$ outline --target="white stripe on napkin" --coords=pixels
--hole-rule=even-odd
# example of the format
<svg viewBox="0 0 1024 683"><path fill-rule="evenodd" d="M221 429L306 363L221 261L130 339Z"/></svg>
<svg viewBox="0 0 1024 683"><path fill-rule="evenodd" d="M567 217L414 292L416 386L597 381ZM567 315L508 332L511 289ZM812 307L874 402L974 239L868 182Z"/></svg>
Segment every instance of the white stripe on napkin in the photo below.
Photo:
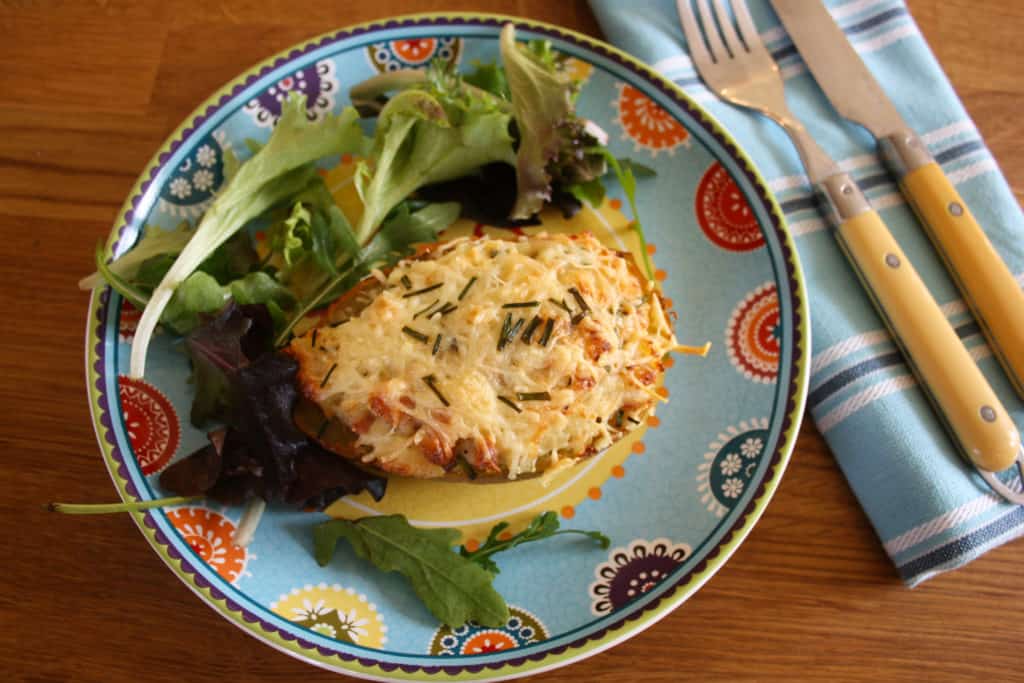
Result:
<svg viewBox="0 0 1024 683"><path fill-rule="evenodd" d="M953 185L957 185L984 173L998 171L998 167L993 159L988 158L947 174L947 176ZM828 222L820 216L790 223L789 228L792 235L796 237L818 232L828 227ZM877 210L898 206L905 203L903 196L897 191L892 191L884 195L869 198L871 205Z"/></svg>
<svg viewBox="0 0 1024 683"><path fill-rule="evenodd" d="M852 336L838 342L813 356L810 371L812 377L816 375L830 365L862 349L891 340L888 333L885 329L875 329ZM968 307L963 299L955 299L941 305L940 309L947 318L966 312ZM1024 271L1014 276L1020 286L1024 286Z"/></svg>
<svg viewBox="0 0 1024 683"><path fill-rule="evenodd" d="M849 398L817 420L816 424L821 432L827 432L847 418L881 398L916 385L916 379L911 375L902 375L885 381L867 388ZM987 344L982 344L968 350L969 355L977 362L993 354Z"/></svg>
<svg viewBox="0 0 1024 683"><path fill-rule="evenodd" d="M962 505L912 529L884 543L885 550L891 556L913 547L935 536L961 524L1003 502L1003 498L990 491ZM1014 479L1008 485L1012 490L1021 491L1019 479Z"/></svg>
<svg viewBox="0 0 1024 683"><path fill-rule="evenodd" d="M938 144L946 140L967 133L977 135L976 128L970 120L964 120L921 134L920 138L935 152ZM772 192L777 193L807 185L808 181L804 174L794 174L796 175L781 176L768 181L768 187ZM849 172L876 164L879 160L876 154L866 154L847 158L839 161L838 164L842 170Z"/></svg>

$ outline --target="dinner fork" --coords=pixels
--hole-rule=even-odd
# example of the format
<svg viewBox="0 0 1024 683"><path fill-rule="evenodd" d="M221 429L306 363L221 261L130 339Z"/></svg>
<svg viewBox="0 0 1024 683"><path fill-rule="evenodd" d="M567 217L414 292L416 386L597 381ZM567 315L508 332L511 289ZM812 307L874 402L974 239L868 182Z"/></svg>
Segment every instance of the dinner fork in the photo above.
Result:
<svg viewBox="0 0 1024 683"><path fill-rule="evenodd" d="M714 15L707 0L696 0L700 22L689 0L676 0L679 14L694 65L710 89L730 103L759 112L779 124L790 137L812 182L838 242L918 380L963 455L973 462L990 486L1010 501L1024 504L1024 496L1005 486L993 473L1013 465L1022 446L1015 425L895 239L852 178L827 155L788 108L778 65L763 45L744 0L731 0L731 15L723 0L713 0Z"/></svg>

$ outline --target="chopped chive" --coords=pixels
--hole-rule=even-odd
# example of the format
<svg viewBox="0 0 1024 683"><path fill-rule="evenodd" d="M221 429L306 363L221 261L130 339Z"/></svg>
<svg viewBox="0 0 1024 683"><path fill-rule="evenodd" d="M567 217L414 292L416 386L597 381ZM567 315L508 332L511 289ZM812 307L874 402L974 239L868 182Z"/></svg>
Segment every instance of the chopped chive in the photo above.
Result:
<svg viewBox="0 0 1024 683"><path fill-rule="evenodd" d="M499 342L498 350L502 350L506 346L513 340L525 323L525 319L520 318L516 323L506 329L503 325L504 333ZM505 320L510 321L510 316Z"/></svg>
<svg viewBox="0 0 1024 683"><path fill-rule="evenodd" d="M529 344L532 336L534 332L540 324L541 320L540 316L534 316L534 317L524 331L522 337L522 342Z"/></svg>
<svg viewBox="0 0 1024 683"><path fill-rule="evenodd" d="M401 283L406 290L411 289L412 283L408 276L409 275L403 275L400 280Z"/></svg>
<svg viewBox="0 0 1024 683"><path fill-rule="evenodd" d="M421 315L432 309L439 303L440 303L440 299L435 299L431 304L417 312L413 315L413 319L417 319Z"/></svg>
<svg viewBox="0 0 1024 683"><path fill-rule="evenodd" d="M577 288L571 287L569 290L575 299L577 303L583 312L588 312L591 310L589 306Z"/></svg>
<svg viewBox="0 0 1024 683"><path fill-rule="evenodd" d="M450 403L440 391L435 384L436 378L432 375L428 375L421 378L433 392L445 407L449 407Z"/></svg>
<svg viewBox="0 0 1024 683"><path fill-rule="evenodd" d="M320 385L320 388L324 388L329 379L332 374L337 367L337 363L333 364L324 377Z"/></svg>
<svg viewBox="0 0 1024 683"><path fill-rule="evenodd" d="M541 392L517 392L516 395L517 399L521 401L547 401L551 400L551 395L546 391Z"/></svg>
<svg viewBox="0 0 1024 683"><path fill-rule="evenodd" d="M407 326L402 327L402 332L406 334L412 338L420 342L425 343L429 342L429 337L425 334Z"/></svg>
<svg viewBox="0 0 1024 683"><path fill-rule="evenodd" d="M444 316L452 312L458 308L458 306L449 302L448 302L438 310L433 313L440 313L441 316Z"/></svg>
<svg viewBox="0 0 1024 683"><path fill-rule="evenodd" d="M497 398L504 403L513 409L517 413L521 413L522 409L515 403L510 399L504 396L498 395Z"/></svg>
<svg viewBox="0 0 1024 683"><path fill-rule="evenodd" d="M329 424L329 421L325 419L319 428L316 435L315 439L319 441L322 437L326 430Z"/></svg>
<svg viewBox="0 0 1024 683"><path fill-rule="evenodd" d="M542 347L546 347L549 341L553 331L554 323L554 319L548 319L545 326L543 333L539 341L539 343Z"/></svg>
<svg viewBox="0 0 1024 683"><path fill-rule="evenodd" d="M507 335L512 324L512 314L508 312L503 322L497 345L497 350L502 350L506 342Z"/></svg>
<svg viewBox="0 0 1024 683"><path fill-rule="evenodd" d="M572 316L572 311L565 302L564 298L560 301L556 300L552 298L549 298L548 301L558 307L564 310Z"/></svg>
<svg viewBox="0 0 1024 683"><path fill-rule="evenodd" d="M464 298L472 286L474 285L478 278L474 276L470 278L470 279L459 294L458 299L460 301Z"/></svg>
<svg viewBox="0 0 1024 683"><path fill-rule="evenodd" d="M581 311L571 318L571 323L573 326L577 325L586 317L587 313L583 311Z"/></svg>
<svg viewBox="0 0 1024 683"><path fill-rule="evenodd" d="M403 295L403 298L409 298L433 291L443 286L443 283L438 283L433 285L409 292Z"/></svg>
<svg viewBox="0 0 1024 683"><path fill-rule="evenodd" d="M535 307L540 305L540 301L528 301L524 302L516 302L503 304L502 308L506 309L515 308L530 308Z"/></svg>
<svg viewBox="0 0 1024 683"><path fill-rule="evenodd" d="M475 480L477 477L477 473L476 471L463 456L458 456L456 460L465 473L467 477L471 480Z"/></svg>
<svg viewBox="0 0 1024 683"><path fill-rule="evenodd" d="M640 421L632 417L629 417L627 418L631 423L639 425L640 423Z"/></svg>
<svg viewBox="0 0 1024 683"><path fill-rule="evenodd" d="M439 351L442 338L442 334L437 334L432 350L432 355L436 355Z"/></svg>
<svg viewBox="0 0 1024 683"><path fill-rule="evenodd" d="M316 347L316 341L318 332L318 328L313 330L311 338L311 348L315 349Z"/></svg>

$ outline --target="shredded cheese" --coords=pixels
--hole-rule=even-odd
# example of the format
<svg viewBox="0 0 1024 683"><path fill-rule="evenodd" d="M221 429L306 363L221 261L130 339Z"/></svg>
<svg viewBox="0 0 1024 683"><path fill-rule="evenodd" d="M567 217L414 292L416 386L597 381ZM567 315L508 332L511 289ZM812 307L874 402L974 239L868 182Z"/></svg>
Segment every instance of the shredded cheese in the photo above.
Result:
<svg viewBox="0 0 1024 683"><path fill-rule="evenodd" d="M383 290L358 315L343 324L319 329L315 349L309 335L294 340L289 351L300 361L303 391L330 416L353 428L365 461L391 473L421 477L445 477L460 456L477 472L515 478L579 459L610 445L647 416L660 397L653 388L663 372L661 359L678 345L658 297L627 259L589 235L539 235L515 241L465 238L446 243L425 256L401 262L385 277ZM413 316L436 299L456 307L445 313ZM547 320L554 320L546 345L540 344ZM534 317L540 318L527 342L522 338ZM460 301L459 296L473 276L478 279ZM437 353L432 353L437 335L442 337ZM413 284L409 290L401 285L403 277ZM571 313L551 301L567 304Z"/></svg>

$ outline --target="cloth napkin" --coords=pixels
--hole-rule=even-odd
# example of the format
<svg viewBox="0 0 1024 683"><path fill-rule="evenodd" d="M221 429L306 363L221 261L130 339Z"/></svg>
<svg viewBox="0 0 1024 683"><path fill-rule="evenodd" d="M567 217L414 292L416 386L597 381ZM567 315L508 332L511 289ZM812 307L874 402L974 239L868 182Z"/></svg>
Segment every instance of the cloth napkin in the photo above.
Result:
<svg viewBox="0 0 1024 683"><path fill-rule="evenodd" d="M703 85L688 55L674 0L635 2L591 0L592 9L610 42L631 53L682 87L735 136L762 171L783 209L796 242L808 284L813 342L808 408L903 580L910 586L967 563L992 548L1024 534L1024 507L1009 505L990 491L978 475L960 458L841 253L816 204L794 148L779 128L758 115L723 103ZM830 11L903 116L916 129L961 194L1020 283L1024 279L1024 221L1014 195L901 0L829 0ZM1013 392L927 238L874 150L874 141L854 125L840 119L825 98L766 0L747 0L763 42L781 67L790 108L803 119L814 138L856 179L893 232L1019 427L1024 426L1024 406ZM1020 477L1008 470L1003 480L1020 491Z"/></svg>

